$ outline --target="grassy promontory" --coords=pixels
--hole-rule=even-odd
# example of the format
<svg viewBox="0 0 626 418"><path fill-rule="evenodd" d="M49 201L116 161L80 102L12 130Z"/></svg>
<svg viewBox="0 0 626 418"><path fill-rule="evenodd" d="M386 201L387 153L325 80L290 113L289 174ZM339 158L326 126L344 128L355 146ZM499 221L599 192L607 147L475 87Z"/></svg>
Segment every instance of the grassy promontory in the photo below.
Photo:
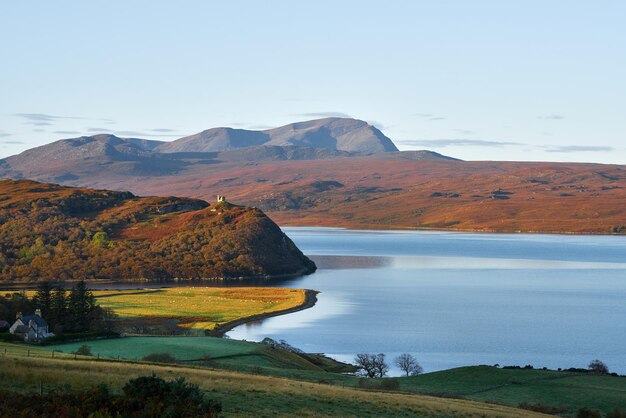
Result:
<svg viewBox="0 0 626 418"><path fill-rule="evenodd" d="M122 324L127 323L143 326L148 329L156 329L156 334L171 332L178 328L190 331L204 331L213 336L220 336L234 327L252 321L260 320L269 317L294 312L312 307L316 301L316 292L311 290L286 288L248 287L217 288L213 287L177 287L173 288L130 290L98 290L93 292L99 306L110 308L122 318Z"/></svg>
<svg viewBox="0 0 626 418"><path fill-rule="evenodd" d="M316 267L279 228L276 224L259 209L220 202L212 205L202 200L172 197L136 197L132 193L67 187L24 180L0 180L0 283L23 283L45 281L155 281L284 277L312 273Z"/></svg>

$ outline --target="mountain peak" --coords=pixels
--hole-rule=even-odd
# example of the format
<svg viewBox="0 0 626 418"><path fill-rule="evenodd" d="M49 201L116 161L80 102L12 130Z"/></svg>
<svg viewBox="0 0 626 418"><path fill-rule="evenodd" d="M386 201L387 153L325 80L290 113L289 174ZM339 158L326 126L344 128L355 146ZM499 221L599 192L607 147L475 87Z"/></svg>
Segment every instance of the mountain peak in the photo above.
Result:
<svg viewBox="0 0 626 418"><path fill-rule="evenodd" d="M393 142L378 129L364 121L356 119L331 117L306 121L297 122L276 128L259 131L224 127L209 129L159 146L158 151L163 153L186 152L211 152L264 145L273 146L294 146L312 148L321 148L358 153L393 152L397 150Z"/></svg>

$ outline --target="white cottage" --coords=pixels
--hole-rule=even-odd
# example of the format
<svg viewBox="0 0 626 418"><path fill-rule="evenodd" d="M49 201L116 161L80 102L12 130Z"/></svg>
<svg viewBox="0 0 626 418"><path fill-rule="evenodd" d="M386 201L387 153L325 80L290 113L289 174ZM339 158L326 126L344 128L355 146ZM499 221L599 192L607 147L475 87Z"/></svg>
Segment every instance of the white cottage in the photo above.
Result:
<svg viewBox="0 0 626 418"><path fill-rule="evenodd" d="M16 335L23 337L25 341L38 341L54 335L55 334L49 332L48 327L48 323L42 317L40 309L37 309L34 315L22 316L21 312L17 314L16 322L10 327L9 332Z"/></svg>

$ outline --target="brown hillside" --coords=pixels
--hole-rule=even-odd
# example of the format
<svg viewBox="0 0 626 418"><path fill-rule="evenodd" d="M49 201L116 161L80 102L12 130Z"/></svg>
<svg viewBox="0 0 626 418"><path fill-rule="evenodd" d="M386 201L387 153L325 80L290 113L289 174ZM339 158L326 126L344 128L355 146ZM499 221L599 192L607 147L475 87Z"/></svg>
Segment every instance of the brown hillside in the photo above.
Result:
<svg viewBox="0 0 626 418"><path fill-rule="evenodd" d="M127 192L73 188L22 180L0 180L0 280L7 282L47 280L156 280L278 276L311 273L315 267L262 211L224 202L211 206L202 200L170 197L137 197Z"/></svg>
<svg viewBox="0 0 626 418"><path fill-rule="evenodd" d="M189 167L174 174L159 176L136 176L101 170L97 175L81 176L69 183L118 189L123 188L143 195L179 195L206 199L217 193L225 193L235 201L261 208L281 225L311 225L368 228L428 228L511 232L515 231L606 234L626 231L626 166L615 165L562 163L432 161L393 160L386 156L375 155L367 157L351 157L328 160L249 162L226 162Z"/></svg>

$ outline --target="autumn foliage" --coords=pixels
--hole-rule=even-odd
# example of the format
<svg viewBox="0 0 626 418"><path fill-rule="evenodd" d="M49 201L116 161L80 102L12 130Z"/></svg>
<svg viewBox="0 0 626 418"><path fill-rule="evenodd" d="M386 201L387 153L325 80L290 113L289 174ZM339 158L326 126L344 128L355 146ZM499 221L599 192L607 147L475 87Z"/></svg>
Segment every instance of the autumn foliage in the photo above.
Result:
<svg viewBox="0 0 626 418"><path fill-rule="evenodd" d="M51 280L152 280L258 277L311 273L316 268L270 218L258 209L236 206L225 202L211 206L202 200L167 197L136 197L130 193L65 187L22 180L0 180L0 280L7 282L21 282Z"/></svg>

